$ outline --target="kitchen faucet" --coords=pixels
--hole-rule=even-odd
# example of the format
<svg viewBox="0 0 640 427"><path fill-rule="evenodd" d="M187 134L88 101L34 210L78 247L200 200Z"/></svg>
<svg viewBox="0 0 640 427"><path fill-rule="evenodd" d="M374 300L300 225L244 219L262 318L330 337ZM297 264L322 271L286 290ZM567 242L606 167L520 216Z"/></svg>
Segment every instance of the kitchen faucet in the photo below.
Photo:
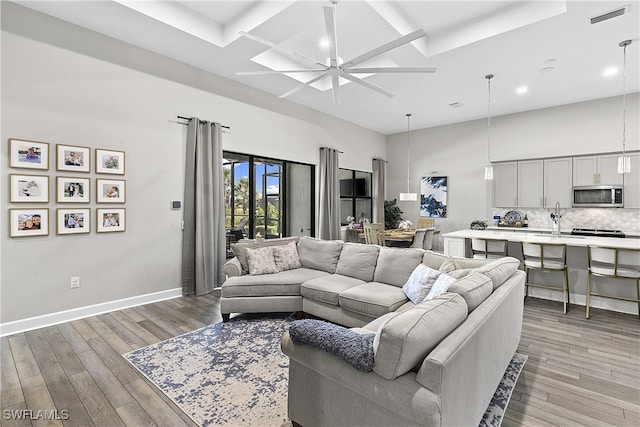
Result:
<svg viewBox="0 0 640 427"><path fill-rule="evenodd" d="M550 216L553 222L552 225L552 235L555 237L560 237L560 217L561 219L560 210L560 205L559 201L556 201L555 206L555 212L552 212Z"/></svg>

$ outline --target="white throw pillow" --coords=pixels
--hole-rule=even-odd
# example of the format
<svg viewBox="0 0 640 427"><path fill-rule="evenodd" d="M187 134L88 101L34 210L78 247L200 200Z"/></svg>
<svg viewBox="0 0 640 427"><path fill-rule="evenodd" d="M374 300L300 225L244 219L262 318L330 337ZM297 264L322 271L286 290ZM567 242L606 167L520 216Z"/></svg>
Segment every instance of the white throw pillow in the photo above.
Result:
<svg viewBox="0 0 640 427"><path fill-rule="evenodd" d="M418 304L425 300L425 298L429 293L437 279L442 273L429 267L424 264L420 263L413 271L407 281L402 288L402 290L405 294L414 304Z"/></svg>
<svg viewBox="0 0 640 427"><path fill-rule="evenodd" d="M435 283L434 283L425 299L425 301L431 300L435 298L440 295L444 294L448 289L450 285L454 283L456 279L446 274L441 273L438 277Z"/></svg>
<svg viewBox="0 0 640 427"><path fill-rule="evenodd" d="M276 273L278 272L273 255L273 247L271 246L253 249L247 248L246 250L248 262L249 272L250 275L258 275Z"/></svg>
<svg viewBox="0 0 640 427"><path fill-rule="evenodd" d="M298 254L296 242L293 241L285 245L272 247L274 260L278 271L284 271L299 268L302 266Z"/></svg>

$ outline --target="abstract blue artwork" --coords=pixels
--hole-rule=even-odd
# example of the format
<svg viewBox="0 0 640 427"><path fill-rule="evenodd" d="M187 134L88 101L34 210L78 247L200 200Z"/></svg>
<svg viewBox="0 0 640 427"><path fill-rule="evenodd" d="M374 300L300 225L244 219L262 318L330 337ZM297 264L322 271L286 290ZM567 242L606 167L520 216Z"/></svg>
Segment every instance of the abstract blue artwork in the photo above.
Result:
<svg viewBox="0 0 640 427"><path fill-rule="evenodd" d="M441 218L445 218L447 211L447 177L421 177L420 217Z"/></svg>

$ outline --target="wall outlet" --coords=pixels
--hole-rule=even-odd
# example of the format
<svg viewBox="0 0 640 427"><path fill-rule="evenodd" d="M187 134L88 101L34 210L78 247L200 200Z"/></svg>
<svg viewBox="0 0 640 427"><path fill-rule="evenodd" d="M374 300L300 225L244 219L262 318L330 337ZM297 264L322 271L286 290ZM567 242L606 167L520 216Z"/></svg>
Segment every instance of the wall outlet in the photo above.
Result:
<svg viewBox="0 0 640 427"><path fill-rule="evenodd" d="M76 277L71 277L70 282L70 288L72 289L81 287L80 286L80 277L78 276L74 276Z"/></svg>

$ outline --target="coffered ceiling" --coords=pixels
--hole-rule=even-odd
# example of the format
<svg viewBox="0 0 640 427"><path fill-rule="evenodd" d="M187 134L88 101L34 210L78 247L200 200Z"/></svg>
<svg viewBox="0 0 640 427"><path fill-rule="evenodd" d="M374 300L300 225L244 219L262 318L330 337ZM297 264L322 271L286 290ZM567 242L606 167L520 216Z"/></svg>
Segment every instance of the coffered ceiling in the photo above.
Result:
<svg viewBox="0 0 640 427"><path fill-rule="evenodd" d="M392 99L359 84L341 80L341 104L334 105L328 77L298 91L281 101L298 103L385 134L406 131L406 113L412 113L411 129L422 128L487 117L487 73L496 75L491 82L491 109L493 116L621 95L623 51L617 43L629 39L634 41L627 49L627 93L639 92L640 20L640 1L419 1L341 0L335 3L338 55L347 60L418 29L423 29L427 36L387 52L369 61L366 66L438 67L436 73L359 75L366 80L394 94ZM243 31L323 62L329 57L328 48L322 44L326 37L323 7L332 4L328 1L307 0L273 1L127 1L30 1L15 1L24 6L237 81L277 97L318 75L311 73L260 75L236 75L241 71L258 71L307 68L309 64L239 34ZM595 24L590 24L590 18L624 7L627 13ZM616 66L619 71L608 76L602 74Z"/></svg>

